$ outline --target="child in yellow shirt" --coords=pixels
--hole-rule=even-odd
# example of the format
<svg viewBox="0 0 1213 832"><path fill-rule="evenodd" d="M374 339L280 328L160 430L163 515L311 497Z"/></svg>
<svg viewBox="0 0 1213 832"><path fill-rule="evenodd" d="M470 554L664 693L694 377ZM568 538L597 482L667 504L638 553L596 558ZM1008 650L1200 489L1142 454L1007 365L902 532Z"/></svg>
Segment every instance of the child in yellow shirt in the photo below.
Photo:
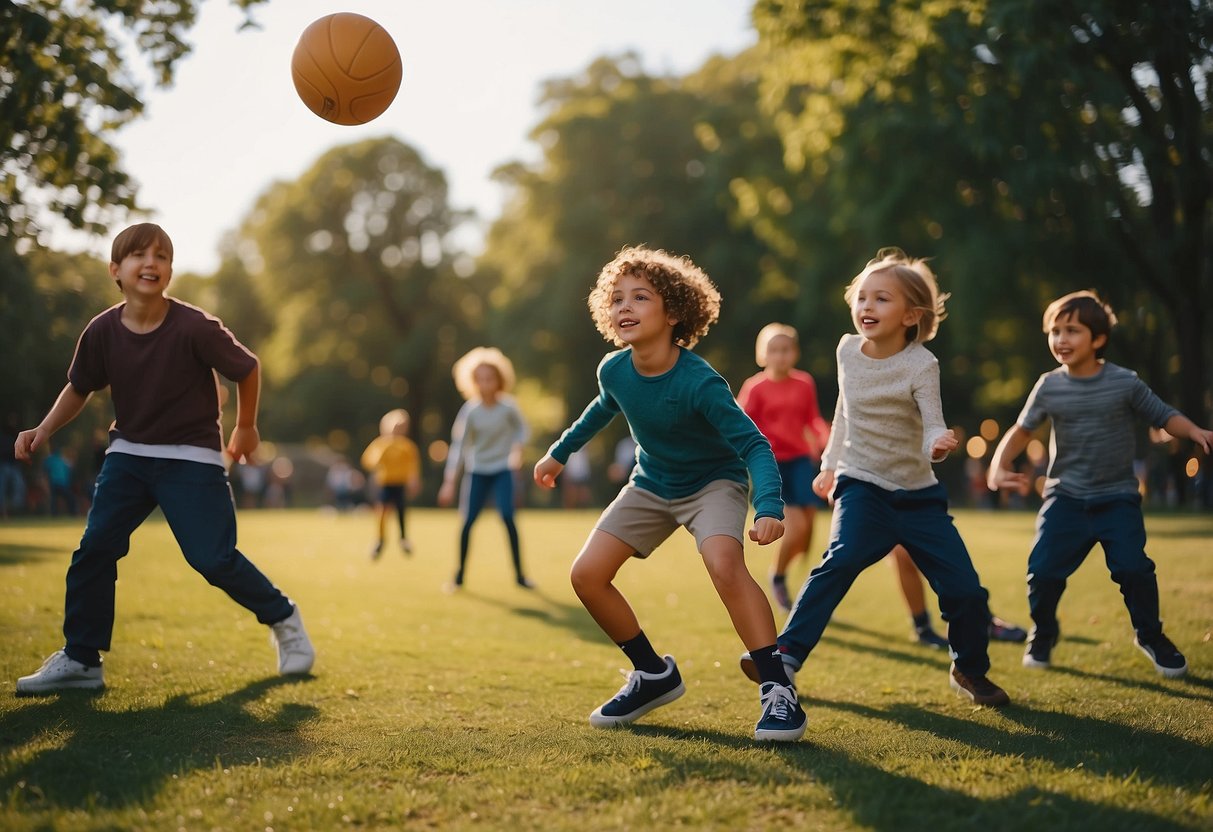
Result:
<svg viewBox="0 0 1213 832"><path fill-rule="evenodd" d="M377 502L377 518L378 538L371 551L372 560L378 559L382 553L386 534L389 507L394 507L400 531L400 546L405 554L412 554L412 545L406 534L405 515L408 500L416 497L421 489L419 448L407 435L410 422L409 414L404 409L395 409L384 415L380 422L380 435L373 440L364 451L361 458L361 466L372 475L379 490Z"/></svg>

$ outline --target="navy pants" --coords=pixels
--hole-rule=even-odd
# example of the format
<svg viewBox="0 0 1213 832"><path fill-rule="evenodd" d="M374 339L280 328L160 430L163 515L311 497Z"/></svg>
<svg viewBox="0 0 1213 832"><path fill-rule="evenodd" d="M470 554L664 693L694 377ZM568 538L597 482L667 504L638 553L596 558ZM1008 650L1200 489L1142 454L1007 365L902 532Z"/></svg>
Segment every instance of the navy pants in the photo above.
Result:
<svg viewBox="0 0 1213 832"><path fill-rule="evenodd" d="M1138 494L1125 494L1086 500L1054 493L1046 499L1038 515L1036 536L1028 562L1028 602L1037 635L1056 638L1058 631L1057 608L1068 579L1083 562L1097 542L1102 546L1111 578L1119 587L1139 641L1149 641L1162 632L1155 565L1145 552L1146 534Z"/></svg>
<svg viewBox="0 0 1213 832"><path fill-rule="evenodd" d="M465 477L462 504L464 519L460 540L460 552L457 580L461 581L463 577L469 548L471 528L490 496L494 497L497 509L507 530L513 563L517 577L522 580L523 576L520 558L520 542L514 518L514 491L513 472L509 469L490 474L472 473Z"/></svg>
<svg viewBox="0 0 1213 832"><path fill-rule="evenodd" d="M923 489L890 491L866 482L843 476L837 480L829 546L821 563L810 572L779 638L779 647L799 665L803 663L820 638L837 605L863 570L883 559L896 544L902 543L937 595L942 619L948 624L948 639L956 666L964 675L981 676L988 672L988 593L981 585L966 548L949 514L945 488L938 484Z"/></svg>
<svg viewBox="0 0 1213 832"><path fill-rule="evenodd" d="M99 651L110 649L115 611L115 590L118 560L128 553L131 534L159 506L188 563L211 583L254 614L262 624L274 624L292 615L293 605L236 547L235 510L227 475L220 466L196 462L142 457L119 453L107 454L96 482L94 499L79 548L74 552L67 572L64 629L66 653L74 660L93 666L100 662Z"/></svg>

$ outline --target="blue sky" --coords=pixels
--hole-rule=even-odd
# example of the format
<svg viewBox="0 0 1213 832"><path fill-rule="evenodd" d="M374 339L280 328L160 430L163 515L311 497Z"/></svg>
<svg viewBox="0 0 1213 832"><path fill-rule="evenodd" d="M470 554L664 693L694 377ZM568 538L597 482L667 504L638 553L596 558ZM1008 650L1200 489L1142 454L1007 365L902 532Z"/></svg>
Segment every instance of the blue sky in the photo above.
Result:
<svg viewBox="0 0 1213 832"><path fill-rule="evenodd" d="M116 136L127 169L140 183L140 201L174 238L177 271L212 272L217 264L216 248L223 234L235 228L270 181L295 178L328 148L372 136L391 135L414 146L449 178L452 206L475 209L485 221L498 214L502 193L488 177L497 164L536 156L525 137L540 115L537 102L542 80L573 75L598 56L636 50L649 72L687 72L713 53L733 54L757 40L749 21L750 0L614 0L610 3L581 0L356 0L341 5L315 0L273 0L253 13L262 28L236 32L241 13L220 0L202 3L199 24L189 33L195 51L179 65L175 86L166 90L146 88L146 115ZM294 92L288 64L299 34L312 20L334 11L355 11L377 20L393 36L402 55L404 75L400 93L385 114L365 126L345 127L327 123L307 111ZM93 250L108 251L108 241L96 241Z"/></svg>

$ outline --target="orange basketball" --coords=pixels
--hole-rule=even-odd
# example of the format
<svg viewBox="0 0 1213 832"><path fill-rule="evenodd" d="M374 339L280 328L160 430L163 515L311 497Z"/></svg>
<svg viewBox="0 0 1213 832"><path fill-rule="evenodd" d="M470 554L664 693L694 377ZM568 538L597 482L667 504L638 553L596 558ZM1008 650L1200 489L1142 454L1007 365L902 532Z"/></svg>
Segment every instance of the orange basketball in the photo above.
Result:
<svg viewBox="0 0 1213 832"><path fill-rule="evenodd" d="M394 99L402 79L402 66L399 52L391 36L376 21L355 13L341 12L318 18L303 31L291 59L292 78L298 94L306 106L317 115L335 124L354 125L369 122L384 112Z"/></svg>

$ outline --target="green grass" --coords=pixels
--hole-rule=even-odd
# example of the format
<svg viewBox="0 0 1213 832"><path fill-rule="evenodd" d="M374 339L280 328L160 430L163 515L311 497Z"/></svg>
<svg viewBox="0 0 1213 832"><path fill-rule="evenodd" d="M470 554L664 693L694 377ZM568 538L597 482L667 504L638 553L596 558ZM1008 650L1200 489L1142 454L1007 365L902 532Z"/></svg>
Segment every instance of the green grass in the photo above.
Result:
<svg viewBox="0 0 1213 832"><path fill-rule="evenodd" d="M117 622L104 693L16 699L12 684L61 644L63 575L83 521L7 521L0 532L0 829L297 830L352 828L590 830L680 826L711 829L1009 830L1213 828L1213 581L1213 517L1156 515L1147 519L1168 630L1194 669L1186 680L1163 680L1132 645L1127 615L1097 550L1075 576L1062 606L1064 636L1049 672L1023 670L1019 645L991 644L992 677L1010 692L1014 704L998 712L965 705L946 686L946 656L912 645L892 570L881 564L861 576L799 679L811 722L804 742L762 746L751 739L758 694L735 668L741 646L684 531L646 561L627 565L620 582L657 648L677 655L689 693L628 730L591 729L587 713L619 687L623 655L602 636L569 589L566 570L594 519L593 512L523 512L524 557L541 590L529 593L513 586L500 522L488 512L475 527L467 590L452 596L441 591L453 568L457 530L455 512L418 510L410 516L417 554L367 560L371 516L296 511L241 514L241 548L299 604L319 655L314 677L295 681L275 677L265 628L190 570L158 515L136 533L131 555L120 564ZM1031 514L958 513L958 522L1000 616L1025 623L1023 572L1034 524ZM763 576L771 551L750 547L753 573Z"/></svg>

